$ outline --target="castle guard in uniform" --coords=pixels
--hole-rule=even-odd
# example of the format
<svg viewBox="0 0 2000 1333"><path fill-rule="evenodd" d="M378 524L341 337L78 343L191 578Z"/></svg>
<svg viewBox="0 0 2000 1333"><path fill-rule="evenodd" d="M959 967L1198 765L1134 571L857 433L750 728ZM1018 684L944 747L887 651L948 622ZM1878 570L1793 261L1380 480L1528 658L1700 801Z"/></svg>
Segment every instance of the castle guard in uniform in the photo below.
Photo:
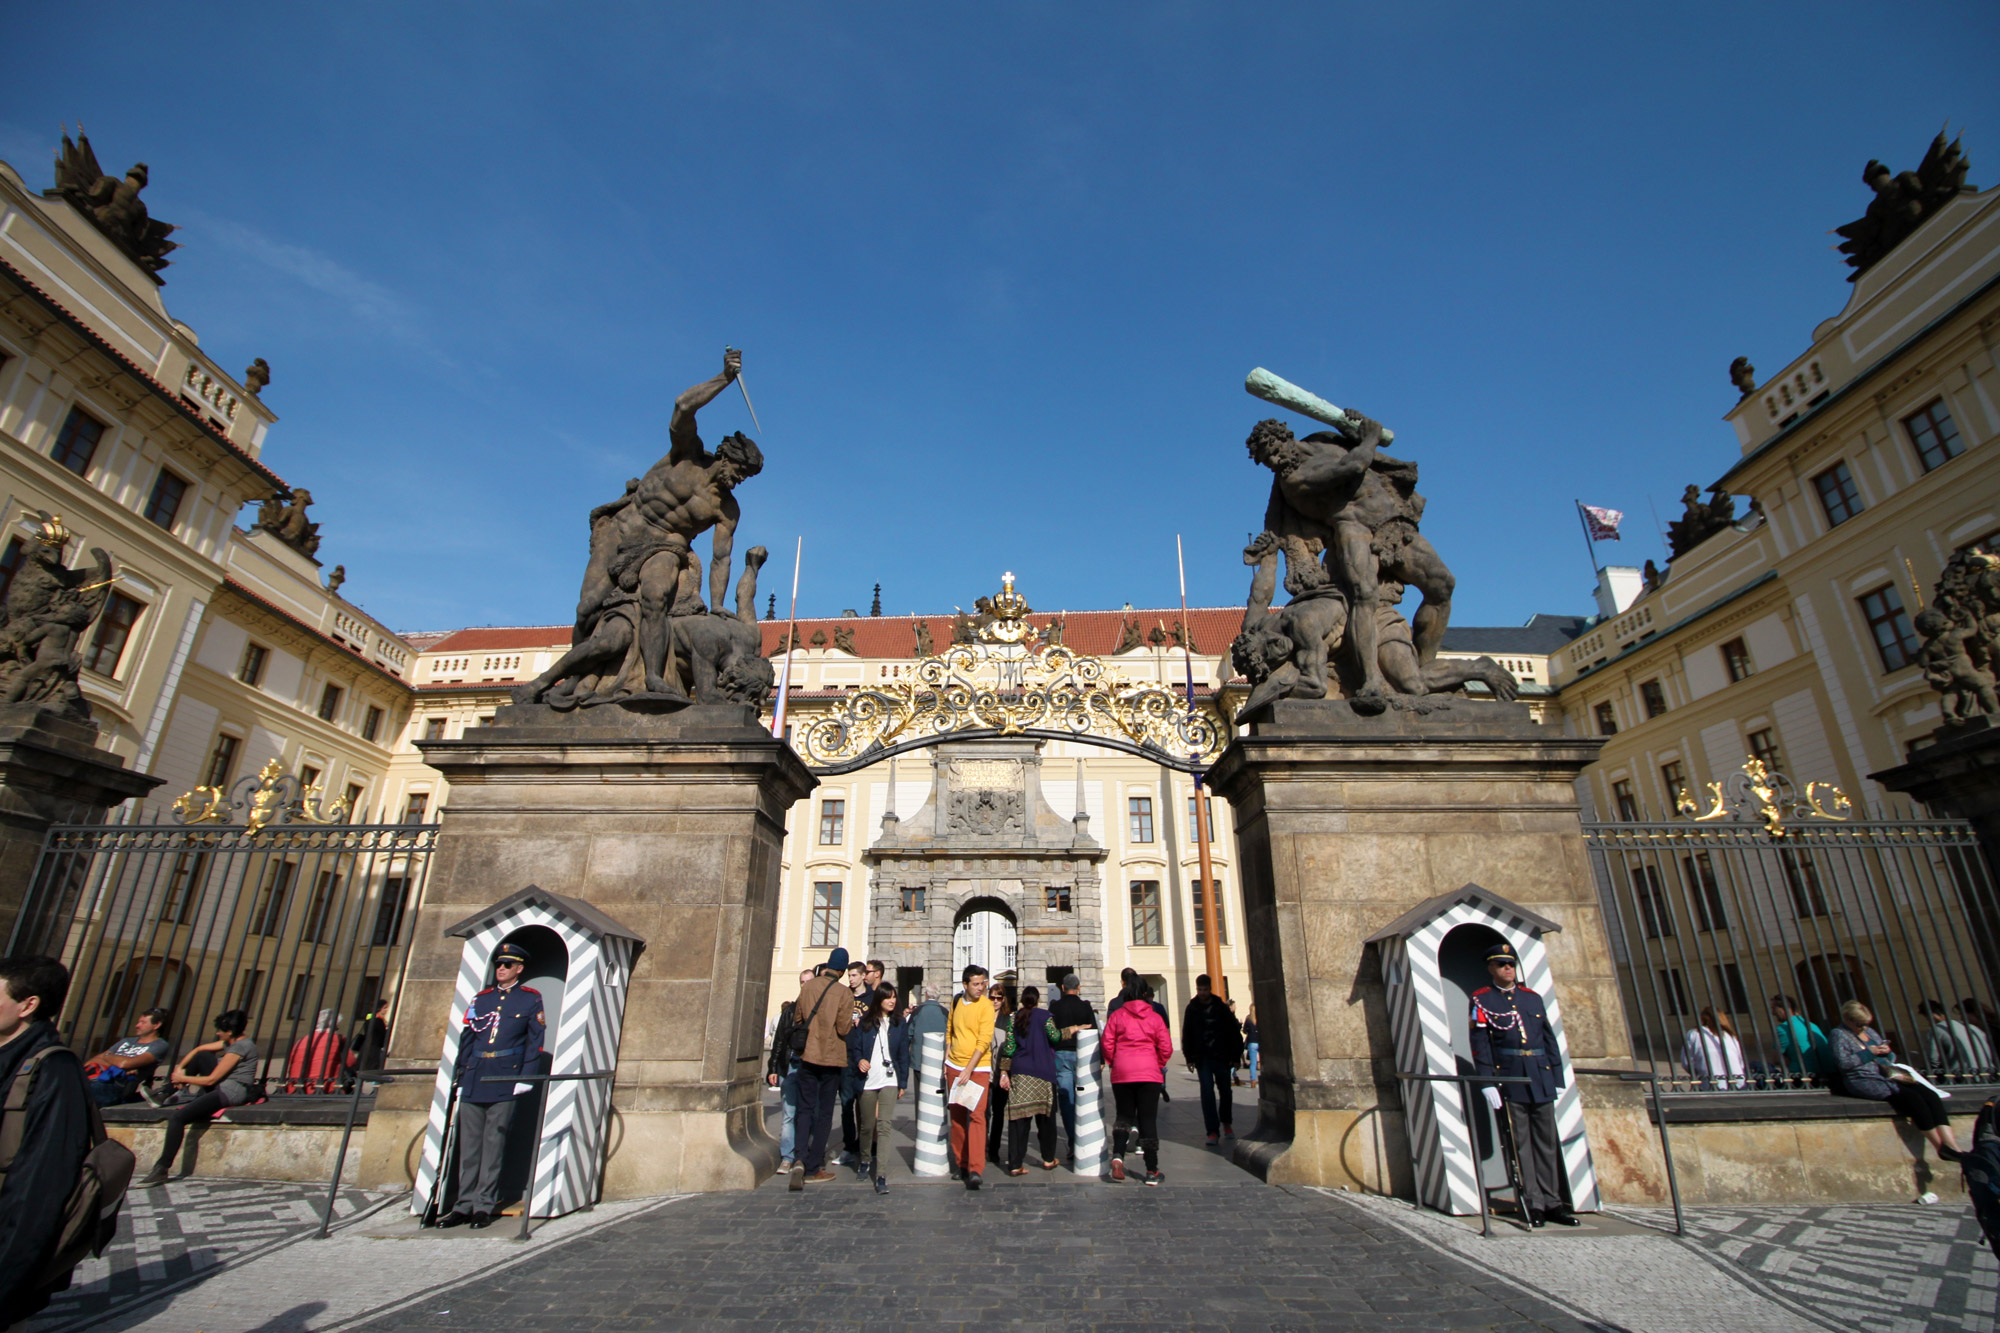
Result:
<svg viewBox="0 0 2000 1333"><path fill-rule="evenodd" d="M1477 1073L1492 1076L1526 1076L1528 1083L1487 1084L1482 1095L1497 1116L1504 1108L1518 1161L1521 1217L1535 1228L1550 1222L1563 1226L1580 1225L1565 1198L1554 1104L1564 1084L1561 1057L1553 1042L1542 997L1518 981L1519 961L1512 947L1504 942L1494 945L1486 961L1492 985L1478 989L1471 997L1470 1043Z"/></svg>
<svg viewBox="0 0 2000 1333"><path fill-rule="evenodd" d="M478 993L466 1011L454 1069L454 1081L461 1087L458 1110L456 1200L453 1212L440 1226L471 1225L475 1230L489 1226L499 1206L498 1194L508 1138L520 1097L534 1086L516 1081L520 1075L541 1073L546 1024L542 998L536 990L518 983L528 960L525 950L515 944L502 944L495 952L495 985Z"/></svg>

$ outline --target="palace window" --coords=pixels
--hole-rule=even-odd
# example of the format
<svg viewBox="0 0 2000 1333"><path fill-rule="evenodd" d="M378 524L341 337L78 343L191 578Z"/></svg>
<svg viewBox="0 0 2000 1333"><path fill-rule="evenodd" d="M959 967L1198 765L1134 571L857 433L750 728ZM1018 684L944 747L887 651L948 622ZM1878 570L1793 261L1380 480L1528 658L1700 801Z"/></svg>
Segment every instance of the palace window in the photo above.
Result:
<svg viewBox="0 0 2000 1333"><path fill-rule="evenodd" d="M252 914L250 934L268 936L278 935L285 920L288 895L299 864L289 859L273 863L266 876L262 893Z"/></svg>
<svg viewBox="0 0 2000 1333"><path fill-rule="evenodd" d="M365 822L361 817L365 812L364 804L366 795L365 785L358 783L349 783L345 791L348 813L348 822Z"/></svg>
<svg viewBox="0 0 2000 1333"><path fill-rule="evenodd" d="M429 793L417 792L409 795L402 823L407 824L423 824L426 819Z"/></svg>
<svg viewBox="0 0 2000 1333"><path fill-rule="evenodd" d="M1823 917L1830 914L1816 868L1805 853L1789 849L1780 849L1778 853L1796 913L1800 917Z"/></svg>
<svg viewBox="0 0 2000 1333"><path fill-rule="evenodd" d="M384 710L378 707L371 706L367 708L361 732L362 738L371 743L377 739L385 716Z"/></svg>
<svg viewBox="0 0 2000 1333"><path fill-rule="evenodd" d="M326 943L326 933L335 900L339 897L343 876L332 870L325 870L318 875L306 914L302 938L317 943Z"/></svg>
<svg viewBox="0 0 2000 1333"><path fill-rule="evenodd" d="M1673 1015L1685 1015L1694 1013L1681 972L1677 969L1658 969L1657 974L1659 981L1659 990L1668 1008L1668 1012Z"/></svg>
<svg viewBox="0 0 2000 1333"><path fill-rule="evenodd" d="M428 741L437 741L445 739L447 721L446 717L432 717L425 720L424 739Z"/></svg>
<svg viewBox="0 0 2000 1333"><path fill-rule="evenodd" d="M253 641L247 643L239 665L238 676L239 681L253 687L260 685L268 660L269 652L266 647Z"/></svg>
<svg viewBox="0 0 2000 1333"><path fill-rule="evenodd" d="M1880 587L1858 599L1885 672L1894 672L1914 662L1920 646L1895 585L1891 584Z"/></svg>
<svg viewBox="0 0 2000 1333"><path fill-rule="evenodd" d="M1189 844L1198 846L1200 841L1196 797L1190 796L1187 801L1188 814L1187 827ZM1211 799L1206 802L1206 816L1208 827L1209 842L1213 845L1216 833L1216 809L1214 801Z"/></svg>
<svg viewBox="0 0 2000 1333"><path fill-rule="evenodd" d="M1830 525L1836 526L1862 511L1864 506L1850 471L1844 461L1814 476L1813 483Z"/></svg>
<svg viewBox="0 0 2000 1333"><path fill-rule="evenodd" d="M1963 446L1953 419L1939 397L1903 420L1925 472L1932 470L1962 453Z"/></svg>
<svg viewBox="0 0 2000 1333"><path fill-rule="evenodd" d="M1130 887L1132 942L1134 947L1157 947L1164 945L1163 916L1159 881L1132 881Z"/></svg>
<svg viewBox="0 0 2000 1333"><path fill-rule="evenodd" d="M309 789L317 785L322 774L321 768L310 765L304 765L300 771L299 778L301 789Z"/></svg>
<svg viewBox="0 0 2000 1333"><path fill-rule="evenodd" d="M1153 804L1152 798L1143 796L1128 797L1128 813L1130 829L1130 840L1135 843L1152 843L1154 839Z"/></svg>
<svg viewBox="0 0 2000 1333"><path fill-rule="evenodd" d="M197 851L184 851L178 854L170 876L163 919L181 925L190 924L204 884L209 857L209 853Z"/></svg>
<svg viewBox="0 0 2000 1333"><path fill-rule="evenodd" d="M1603 736L1616 735L1618 728L1614 704L1607 700L1597 704L1593 710L1598 733Z"/></svg>
<svg viewBox="0 0 2000 1333"><path fill-rule="evenodd" d="M1072 909L1072 889L1067 886L1046 886L1045 891L1045 911L1052 913L1070 913Z"/></svg>
<svg viewBox="0 0 2000 1333"><path fill-rule="evenodd" d="M1640 812L1633 788L1630 780L1619 780L1612 783L1612 792L1619 819L1624 822L1637 822L1640 818Z"/></svg>
<svg viewBox="0 0 2000 1333"><path fill-rule="evenodd" d="M1206 946L1206 931L1203 883L1197 879L1192 882L1192 901L1195 945ZM1218 945L1228 947L1227 927L1224 912L1225 900L1221 894L1219 880L1212 885L1216 892L1215 907Z"/></svg>
<svg viewBox="0 0 2000 1333"><path fill-rule="evenodd" d="M215 788L226 788L232 779L241 741L239 737L225 733L218 735L210 756L203 785Z"/></svg>
<svg viewBox="0 0 2000 1333"><path fill-rule="evenodd" d="M119 592L113 591L99 619L83 664L86 668L99 674L116 678L124 649L145 606Z"/></svg>
<svg viewBox="0 0 2000 1333"><path fill-rule="evenodd" d="M1640 696L1648 719L1658 718L1669 710L1661 682L1655 679L1642 682L1639 687Z"/></svg>
<svg viewBox="0 0 2000 1333"><path fill-rule="evenodd" d="M1629 867L1632 889L1637 903L1645 939L1669 938L1675 935L1669 902L1664 892L1657 866L1637 864Z"/></svg>
<svg viewBox="0 0 2000 1333"><path fill-rule="evenodd" d="M900 890L901 910L906 913L921 913L927 911L927 889L923 887L905 887Z"/></svg>
<svg viewBox="0 0 2000 1333"><path fill-rule="evenodd" d="M1745 641L1739 637L1726 642L1719 647L1730 682L1737 682L1746 679L1755 672Z"/></svg>
<svg viewBox="0 0 2000 1333"><path fill-rule="evenodd" d="M1666 794L1666 803L1670 812L1676 808L1681 792L1689 790L1684 767L1679 761L1669 761L1661 766L1660 772L1662 781Z"/></svg>
<svg viewBox="0 0 2000 1333"><path fill-rule="evenodd" d="M337 685L329 683L324 686L318 708L318 716L321 720L332 722L337 718L345 691Z"/></svg>
<svg viewBox="0 0 2000 1333"><path fill-rule="evenodd" d="M86 475L98 444L106 427L79 408L72 407L58 436L52 452L54 460L80 476Z"/></svg>
<svg viewBox="0 0 2000 1333"><path fill-rule="evenodd" d="M1777 773L1782 771L1781 753L1772 728L1762 728L1747 735L1746 742L1753 758L1762 763L1767 773Z"/></svg>
<svg viewBox="0 0 2000 1333"><path fill-rule="evenodd" d="M845 799L826 799L821 802L819 833L819 844L824 845L841 845L844 841Z"/></svg>
<svg viewBox="0 0 2000 1333"><path fill-rule="evenodd" d="M142 515L161 529L171 531L189 485L187 481L162 467L157 476Z"/></svg>
<svg viewBox="0 0 2000 1333"><path fill-rule="evenodd" d="M375 917L370 943L374 946L395 945L399 940L401 927L407 907L408 891L408 878L404 876L392 876L386 879Z"/></svg>
<svg viewBox="0 0 2000 1333"><path fill-rule="evenodd" d="M809 947L831 947L837 944L839 937L842 885L837 882L815 882L813 886L813 902L810 926Z"/></svg>
<svg viewBox="0 0 2000 1333"><path fill-rule="evenodd" d="M285 1017L290 1020L298 1020L304 1017L311 985L313 978L311 974L301 974L295 977Z"/></svg>
<svg viewBox="0 0 2000 1333"><path fill-rule="evenodd" d="M1706 932L1727 929L1728 921L1717 877L1709 852L1681 856L1681 867L1693 906L1697 931Z"/></svg>

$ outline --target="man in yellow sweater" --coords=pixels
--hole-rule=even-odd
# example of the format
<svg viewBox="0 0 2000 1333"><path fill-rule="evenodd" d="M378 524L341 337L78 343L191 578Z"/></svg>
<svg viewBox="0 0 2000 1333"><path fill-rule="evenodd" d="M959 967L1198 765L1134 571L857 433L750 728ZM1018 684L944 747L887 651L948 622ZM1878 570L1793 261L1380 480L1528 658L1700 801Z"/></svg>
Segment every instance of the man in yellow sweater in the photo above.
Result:
<svg viewBox="0 0 2000 1333"><path fill-rule="evenodd" d="M987 1000L988 971L973 963L963 970L963 992L953 1003L948 1022L945 1082L951 1121L950 1150L969 1190L981 1188L987 1137L986 1119L990 1100L986 1091L990 1085L995 1027L993 1005ZM977 1097L960 1090L970 1085ZM973 1102L969 1108L960 1100Z"/></svg>

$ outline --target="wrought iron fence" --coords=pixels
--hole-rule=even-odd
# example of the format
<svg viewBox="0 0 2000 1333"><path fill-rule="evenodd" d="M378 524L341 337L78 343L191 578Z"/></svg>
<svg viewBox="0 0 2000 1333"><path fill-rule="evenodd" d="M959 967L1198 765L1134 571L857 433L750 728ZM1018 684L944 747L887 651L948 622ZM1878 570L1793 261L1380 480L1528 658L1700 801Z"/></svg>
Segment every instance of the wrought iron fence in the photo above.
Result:
<svg viewBox="0 0 2000 1333"><path fill-rule="evenodd" d="M66 1043L88 1055L131 1033L137 1015L158 1007L170 1013L162 1034L178 1054L213 1037L213 1017L228 1009L245 1009L267 1092L302 1094L337 1092L346 1081L350 1054L379 1058L387 1033L378 1015L398 990L437 825L348 825L318 811L316 791L297 791L296 780L267 773L239 782L235 801L217 791L176 804L185 824L55 826L49 830L8 952L50 954L69 966L73 984L59 1022Z"/></svg>
<svg viewBox="0 0 2000 1333"><path fill-rule="evenodd" d="M2000 1035L2000 900L1970 825L1953 820L1851 821L1836 814L1846 804L1791 799L1788 782L1758 770L1733 802L1712 786L1708 813L1684 798L1685 821L1592 823L1584 828L1608 923L1636 1056L1649 1061L1667 1092L1773 1090L1825 1084L1815 1045L1841 1021L1841 1005L1853 999L1866 1005L1902 1061L1939 1083L1993 1082L2000 1073L1993 1046Z"/></svg>

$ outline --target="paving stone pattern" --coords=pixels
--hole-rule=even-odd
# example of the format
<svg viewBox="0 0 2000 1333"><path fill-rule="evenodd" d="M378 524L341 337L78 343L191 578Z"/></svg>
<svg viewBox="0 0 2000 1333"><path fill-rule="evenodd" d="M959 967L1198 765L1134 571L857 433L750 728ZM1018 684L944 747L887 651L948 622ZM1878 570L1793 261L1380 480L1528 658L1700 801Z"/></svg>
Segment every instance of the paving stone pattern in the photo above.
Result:
<svg viewBox="0 0 2000 1333"><path fill-rule="evenodd" d="M119 1309L192 1279L251 1261L317 1230L327 1187L237 1180L185 1179L161 1189L132 1191L123 1210L117 1238L103 1255L78 1266L71 1286L29 1325L38 1331L88 1326ZM391 1195L343 1189L336 1207L337 1221L382 1203Z"/></svg>
<svg viewBox="0 0 2000 1333"><path fill-rule="evenodd" d="M2000 1269L1967 1205L1700 1208L1688 1214L1690 1238L1705 1250L1725 1258L1847 1328L1888 1333L1934 1329L1990 1330L1996 1326L1996 1297L2000 1297Z"/></svg>

